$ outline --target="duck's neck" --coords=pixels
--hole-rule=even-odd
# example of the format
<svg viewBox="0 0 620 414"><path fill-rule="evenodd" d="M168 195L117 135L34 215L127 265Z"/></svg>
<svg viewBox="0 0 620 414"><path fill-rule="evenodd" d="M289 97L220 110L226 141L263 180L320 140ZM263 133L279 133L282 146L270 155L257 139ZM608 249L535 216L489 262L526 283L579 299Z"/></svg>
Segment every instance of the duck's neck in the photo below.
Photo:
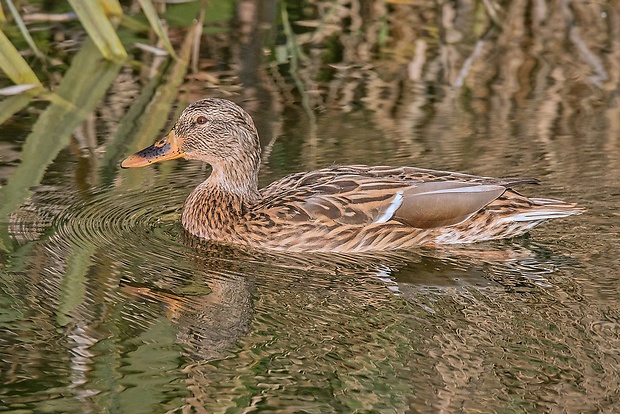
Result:
<svg viewBox="0 0 620 414"><path fill-rule="evenodd" d="M213 191L218 192L238 198L247 203L252 203L257 201L259 197L258 185L259 159L255 161L233 162L225 164L216 164L212 165L213 170L210 176L202 185L209 187Z"/></svg>
<svg viewBox="0 0 620 414"><path fill-rule="evenodd" d="M241 218L248 208L256 203L260 197L258 189L258 166L246 165L249 169L238 168L240 164L236 164L237 168L230 168L220 165L214 165L212 173L208 179L201 184L188 196L183 209L182 222L185 229L196 236L212 240L233 241L236 234L235 229Z"/></svg>

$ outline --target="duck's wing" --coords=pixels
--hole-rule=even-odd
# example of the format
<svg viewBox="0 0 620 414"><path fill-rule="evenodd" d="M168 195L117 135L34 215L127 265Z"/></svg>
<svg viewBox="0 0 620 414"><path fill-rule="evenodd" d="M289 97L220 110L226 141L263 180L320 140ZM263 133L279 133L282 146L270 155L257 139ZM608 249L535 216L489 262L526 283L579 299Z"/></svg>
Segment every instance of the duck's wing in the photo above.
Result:
<svg viewBox="0 0 620 414"><path fill-rule="evenodd" d="M504 194L507 188L503 186L487 184L463 183L445 181L443 182L425 182L411 189L404 191L401 205L394 213L390 219L402 222L416 228L433 228L457 224L465 220Z"/></svg>
<svg viewBox="0 0 620 414"><path fill-rule="evenodd" d="M408 226L425 229L453 225L463 221L502 195L511 185L509 180L496 179L415 169L409 167L395 168L384 174L388 167L372 167L354 166L293 175L286 178L265 189L262 209L278 219L291 222L310 221L359 226L365 226L377 223L398 222ZM533 182L526 179L515 179L514 183Z"/></svg>
<svg viewBox="0 0 620 414"><path fill-rule="evenodd" d="M373 180L390 180L404 183L415 182L455 181L469 183L499 185L509 188L525 184L539 184L538 180L526 177L497 178L413 167L374 166L358 165L350 165L348 166L339 166L307 172L300 172L289 175L275 182L263 189L263 194L268 197L288 190L330 183L335 179L357 177L362 180L368 179Z"/></svg>

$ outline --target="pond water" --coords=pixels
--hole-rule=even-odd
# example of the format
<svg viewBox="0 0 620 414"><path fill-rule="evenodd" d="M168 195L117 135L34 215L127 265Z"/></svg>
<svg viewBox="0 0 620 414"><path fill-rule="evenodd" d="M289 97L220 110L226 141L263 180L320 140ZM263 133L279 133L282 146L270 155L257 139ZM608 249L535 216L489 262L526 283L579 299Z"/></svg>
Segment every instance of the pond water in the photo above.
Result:
<svg viewBox="0 0 620 414"><path fill-rule="evenodd" d="M493 60L505 75L479 80L478 89L463 93L446 82L414 81L383 87L398 96L363 98L310 111L300 103L282 103L258 81L232 97L255 118L263 143L262 186L289 173L337 164L407 165L493 176L533 176L543 184L522 188L523 194L574 201L587 210L583 215L549 222L518 239L385 254L286 254L201 243L186 235L179 222L185 196L209 174L210 168L198 162L176 161L135 170L119 170L122 157L147 144L120 120L135 102L125 87L110 89L92 114L46 168L43 176L0 222L0 411L77 413L242 412L256 411L311 412L613 412L620 404L620 110L617 85L608 89L540 60L523 58L512 68L513 60ZM43 108L35 103L0 128L0 182L8 188L15 175L28 182L28 172L18 171L19 160L38 151L24 145ZM186 93L185 101L222 93L203 89ZM122 70L113 85L126 83L131 71ZM179 110L164 108L171 121ZM114 105L124 99L119 112Z"/></svg>

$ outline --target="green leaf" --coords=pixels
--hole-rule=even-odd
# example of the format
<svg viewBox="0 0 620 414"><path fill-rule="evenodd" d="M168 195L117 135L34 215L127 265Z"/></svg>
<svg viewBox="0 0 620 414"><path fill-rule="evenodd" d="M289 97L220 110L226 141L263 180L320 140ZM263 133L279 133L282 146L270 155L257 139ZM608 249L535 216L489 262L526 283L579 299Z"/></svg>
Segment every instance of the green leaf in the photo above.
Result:
<svg viewBox="0 0 620 414"><path fill-rule="evenodd" d="M4 123L8 119L14 114L22 109L28 105L32 98L29 94L24 93L18 95L12 96L0 102L0 124Z"/></svg>
<svg viewBox="0 0 620 414"><path fill-rule="evenodd" d="M123 16L123 13L122 8L118 0L100 0L104 10L107 16L112 16L119 17Z"/></svg>
<svg viewBox="0 0 620 414"><path fill-rule="evenodd" d="M68 0L88 34L96 45L100 52L106 59L116 61L122 61L127 58L127 54L115 31L114 27L106 15L104 8L101 2L92 0Z"/></svg>
<svg viewBox="0 0 620 414"><path fill-rule="evenodd" d="M39 80L28 64L23 58L4 33L0 29L0 68L15 84L40 84Z"/></svg>

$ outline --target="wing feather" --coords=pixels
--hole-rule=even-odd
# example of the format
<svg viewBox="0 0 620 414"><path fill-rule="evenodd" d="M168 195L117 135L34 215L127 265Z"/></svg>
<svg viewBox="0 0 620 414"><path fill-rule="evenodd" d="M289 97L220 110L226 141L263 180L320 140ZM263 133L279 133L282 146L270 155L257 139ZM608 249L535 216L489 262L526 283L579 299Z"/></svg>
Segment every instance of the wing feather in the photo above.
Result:
<svg viewBox="0 0 620 414"><path fill-rule="evenodd" d="M408 167L386 167L346 166L293 174L275 182L262 190L264 205L282 218L289 216L305 220L344 224L362 226L390 221L397 221L405 225L420 228L430 228L458 224L501 196L507 189L515 185L537 183L536 180L521 177L501 179Z"/></svg>
<svg viewBox="0 0 620 414"><path fill-rule="evenodd" d="M402 204L399 209L395 212L394 219L416 228L425 229L452 225L460 223L499 197L506 191L506 187L495 185L471 185L439 189L434 189L430 191L421 191L424 184L412 189L411 193L405 193Z"/></svg>

